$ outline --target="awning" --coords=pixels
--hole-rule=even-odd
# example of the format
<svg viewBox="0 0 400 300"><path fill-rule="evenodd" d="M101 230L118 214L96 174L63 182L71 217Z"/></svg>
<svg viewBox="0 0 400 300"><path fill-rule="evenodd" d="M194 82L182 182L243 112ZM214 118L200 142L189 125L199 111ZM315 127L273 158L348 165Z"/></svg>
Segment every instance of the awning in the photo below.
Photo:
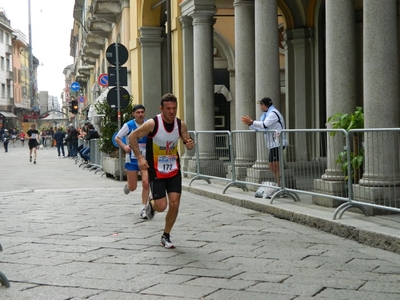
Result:
<svg viewBox="0 0 400 300"><path fill-rule="evenodd" d="M90 105L88 112L88 118L90 119L96 117L102 117L105 115L99 114L98 114L95 108L95 104L98 102L103 101L107 99L107 95L109 91L112 87L107 87L107 88L103 90L101 94L94 100L93 104Z"/></svg>
<svg viewBox="0 0 400 300"><path fill-rule="evenodd" d="M38 120L67 120L68 118L64 115L62 113L56 112L49 112L48 115Z"/></svg>
<svg viewBox="0 0 400 300"><path fill-rule="evenodd" d="M112 87L108 87L106 88L101 92L100 96L97 97L94 101L94 103L96 103L100 101L106 100L107 99L107 95L109 91Z"/></svg>
<svg viewBox="0 0 400 300"><path fill-rule="evenodd" d="M14 114L13 113L0 111L0 116L2 116L6 118L16 118L18 117Z"/></svg>

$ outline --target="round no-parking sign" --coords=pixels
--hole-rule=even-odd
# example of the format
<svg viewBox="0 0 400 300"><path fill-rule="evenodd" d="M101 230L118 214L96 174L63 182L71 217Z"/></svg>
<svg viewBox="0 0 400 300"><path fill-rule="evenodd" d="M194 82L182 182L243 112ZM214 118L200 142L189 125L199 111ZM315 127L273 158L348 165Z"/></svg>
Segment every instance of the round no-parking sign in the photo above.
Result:
<svg viewBox="0 0 400 300"><path fill-rule="evenodd" d="M98 82L100 86L101 85L103 87L107 87L108 85L108 74L106 73L101 74L98 78Z"/></svg>

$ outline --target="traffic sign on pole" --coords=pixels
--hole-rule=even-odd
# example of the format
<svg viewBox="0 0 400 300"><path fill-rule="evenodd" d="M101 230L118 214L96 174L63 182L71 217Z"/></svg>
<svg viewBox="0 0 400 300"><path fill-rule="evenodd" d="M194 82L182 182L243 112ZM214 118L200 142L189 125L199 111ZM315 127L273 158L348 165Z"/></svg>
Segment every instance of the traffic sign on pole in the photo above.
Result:
<svg viewBox="0 0 400 300"><path fill-rule="evenodd" d="M100 86L101 85L103 87L107 87L109 84L108 74L106 73L101 74L98 78L98 82Z"/></svg>
<svg viewBox="0 0 400 300"><path fill-rule="evenodd" d="M70 87L72 91L79 91L80 87L80 84L79 83L75 81L76 82L71 83Z"/></svg>
<svg viewBox="0 0 400 300"><path fill-rule="evenodd" d="M121 65L125 64L128 59L128 52L127 48L123 45L119 43L114 43L110 45L109 45L107 49L106 50L106 58L109 63L113 65Z"/></svg>
<svg viewBox="0 0 400 300"><path fill-rule="evenodd" d="M117 87L114 87L108 91L107 96L107 101L111 108L119 110L125 108L129 105L130 101L130 97L129 93L125 88L121 87L118 90ZM118 97L120 100L119 106L118 103Z"/></svg>

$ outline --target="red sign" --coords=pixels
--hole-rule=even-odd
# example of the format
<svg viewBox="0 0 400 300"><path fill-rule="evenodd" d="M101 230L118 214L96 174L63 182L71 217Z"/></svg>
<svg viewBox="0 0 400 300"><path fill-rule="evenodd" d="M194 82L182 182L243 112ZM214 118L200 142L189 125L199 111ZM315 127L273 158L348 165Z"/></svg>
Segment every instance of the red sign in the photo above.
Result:
<svg viewBox="0 0 400 300"><path fill-rule="evenodd" d="M108 74L106 73L101 74L98 78L98 82L100 86L101 85L103 87L107 87L108 85Z"/></svg>

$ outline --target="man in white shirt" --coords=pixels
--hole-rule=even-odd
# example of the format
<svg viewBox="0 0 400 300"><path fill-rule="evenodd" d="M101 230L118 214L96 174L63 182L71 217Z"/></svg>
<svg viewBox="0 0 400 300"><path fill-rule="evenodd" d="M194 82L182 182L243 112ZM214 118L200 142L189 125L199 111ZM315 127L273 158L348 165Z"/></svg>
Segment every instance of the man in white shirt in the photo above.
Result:
<svg viewBox="0 0 400 300"><path fill-rule="evenodd" d="M266 145L269 149L269 167L271 171L274 175L276 179L278 186L280 186L280 178L279 155L279 151L280 141L282 141L283 147L287 146L287 141L285 133L280 132L285 129L285 122L283 117L279 111L273 106L273 101L269 98L264 98L258 101L258 103L263 113L259 121L252 120L249 116L242 116L242 122L247 125L248 125L250 130L268 130L272 132L265 132L265 137Z"/></svg>

